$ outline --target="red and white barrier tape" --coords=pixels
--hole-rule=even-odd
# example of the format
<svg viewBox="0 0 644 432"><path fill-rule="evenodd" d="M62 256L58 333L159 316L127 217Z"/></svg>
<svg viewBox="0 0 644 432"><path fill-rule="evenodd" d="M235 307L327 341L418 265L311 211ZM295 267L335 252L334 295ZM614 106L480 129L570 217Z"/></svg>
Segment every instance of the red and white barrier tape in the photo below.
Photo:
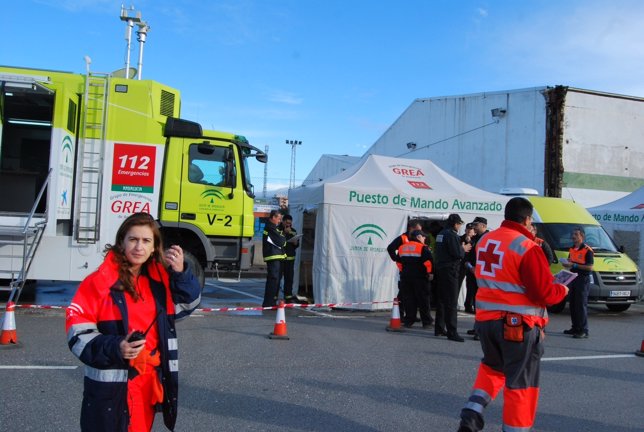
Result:
<svg viewBox="0 0 644 432"><path fill-rule="evenodd" d="M285 304L283 308L300 309L321 308L325 307L332 308L354 306L380 304L388 304L393 303L393 300L389 301L360 302L340 303L331 303L325 304L321 303L313 304ZM272 306L268 307L233 307L211 308L199 308L194 311L196 312L208 313L215 312L228 312L251 311L277 310L279 306ZM43 305L29 304L22 305L15 305L15 308L20 309L66 309L66 306ZM4 309L7 307L3 305L0 309Z"/></svg>

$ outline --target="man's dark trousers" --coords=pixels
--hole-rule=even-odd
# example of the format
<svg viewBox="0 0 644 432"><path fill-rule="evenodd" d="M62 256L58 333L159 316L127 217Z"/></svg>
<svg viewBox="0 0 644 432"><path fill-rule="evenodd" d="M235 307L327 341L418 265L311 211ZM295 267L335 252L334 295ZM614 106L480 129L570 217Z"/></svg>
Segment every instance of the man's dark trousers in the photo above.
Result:
<svg viewBox="0 0 644 432"><path fill-rule="evenodd" d="M281 275L280 279L283 278L284 283L283 281L284 299L290 299L293 295L293 288L294 268L295 260L290 260L286 259L281 262Z"/></svg>
<svg viewBox="0 0 644 432"><path fill-rule="evenodd" d="M587 310L587 306L590 284L590 279L589 275L578 274L577 278L572 281L570 285L569 298L569 303L571 316L572 328L576 333L588 333Z"/></svg>
<svg viewBox="0 0 644 432"><path fill-rule="evenodd" d="M436 269L437 282L436 281L439 300L436 312L435 327L436 331L445 330L449 336L457 334L457 305L459 290L458 282L459 280L459 263L458 262Z"/></svg>
<svg viewBox="0 0 644 432"><path fill-rule="evenodd" d="M279 288L281 260L278 259L266 261L266 266L267 274L266 278L265 291L263 303L263 307L275 306Z"/></svg>

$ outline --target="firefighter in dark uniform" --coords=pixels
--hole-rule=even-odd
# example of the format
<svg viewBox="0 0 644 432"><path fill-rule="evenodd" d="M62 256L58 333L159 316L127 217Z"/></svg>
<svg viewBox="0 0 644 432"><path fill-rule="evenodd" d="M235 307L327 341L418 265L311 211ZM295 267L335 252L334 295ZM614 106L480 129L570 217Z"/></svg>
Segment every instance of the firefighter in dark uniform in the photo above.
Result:
<svg viewBox="0 0 644 432"><path fill-rule="evenodd" d="M419 312L423 328L426 329L432 326L433 320L430 314L429 303L429 288L428 280L432 271L432 255L429 249L425 244L426 234L419 230L415 230L410 234L408 242L401 245L398 250L398 258L401 265L400 280L400 290L403 298L403 302L405 309L405 317L403 321L404 326L408 328L413 326L417 312Z"/></svg>
<svg viewBox="0 0 644 432"><path fill-rule="evenodd" d="M277 210L271 210L263 232L262 246L263 258L266 264L267 273L263 303L263 307L268 307L275 306L279 289L281 263L286 257L284 250L286 243L286 239L282 233L278 228L282 218L281 213Z"/></svg>
<svg viewBox="0 0 644 432"><path fill-rule="evenodd" d="M459 282L460 267L465 253L470 251L471 245L462 243L457 231L464 222L458 214L450 214L445 228L439 233L436 239L435 278L434 282L437 286L438 298L435 325L435 336L447 336L449 340L462 342L465 340L457 333L457 304L460 287Z"/></svg>
<svg viewBox="0 0 644 432"><path fill-rule="evenodd" d="M293 295L293 285L295 258L296 250L299 246L299 240L289 241L298 234L292 226L292 215L283 215L282 222L279 228L282 232L287 242L284 249L286 257L281 263L280 280L283 280L283 286L285 303L298 303L297 297Z"/></svg>
<svg viewBox="0 0 644 432"><path fill-rule="evenodd" d="M508 201L505 208L505 219L500 227L482 237L477 244L475 273L478 286L476 297L476 330L479 336L483 355L475 382L468 400L461 412L460 432L471 432L483 430L484 424L483 411L502 389L504 393L503 420L502 431L530 431L536 415L539 393L539 370L543 349L544 328L548 322L547 305L558 304L569 292L566 286L555 283L542 249L534 242L534 236L529 230L532 220L533 206L526 198L516 197Z"/></svg>
<svg viewBox="0 0 644 432"><path fill-rule="evenodd" d="M594 263L594 252L585 242L585 232L582 227L576 227L571 234L573 245L569 250L569 257L567 262L562 263L562 266L577 274L577 277L571 282L570 291L569 302L572 326L570 330L565 330L564 333L571 335L575 338L588 338L587 306L590 284L590 276Z"/></svg>

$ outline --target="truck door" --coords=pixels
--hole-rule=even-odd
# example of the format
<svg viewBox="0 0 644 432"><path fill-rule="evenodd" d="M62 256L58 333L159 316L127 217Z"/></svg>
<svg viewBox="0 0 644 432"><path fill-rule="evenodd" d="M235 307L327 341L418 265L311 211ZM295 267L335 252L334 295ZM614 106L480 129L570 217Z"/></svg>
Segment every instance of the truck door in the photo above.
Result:
<svg viewBox="0 0 644 432"><path fill-rule="evenodd" d="M243 191L239 191L234 147L227 143L213 141L193 142L188 142L184 148L182 164L183 179L181 183L180 216L181 221L191 223L197 226L209 237L230 237L237 238L241 236L241 220Z"/></svg>
<svg viewBox="0 0 644 432"><path fill-rule="evenodd" d="M46 179L49 167L54 108L54 93L40 85L29 85L0 80L0 149L0 211L24 213L30 211L43 184ZM46 200L42 199L36 211L40 213L45 211Z"/></svg>

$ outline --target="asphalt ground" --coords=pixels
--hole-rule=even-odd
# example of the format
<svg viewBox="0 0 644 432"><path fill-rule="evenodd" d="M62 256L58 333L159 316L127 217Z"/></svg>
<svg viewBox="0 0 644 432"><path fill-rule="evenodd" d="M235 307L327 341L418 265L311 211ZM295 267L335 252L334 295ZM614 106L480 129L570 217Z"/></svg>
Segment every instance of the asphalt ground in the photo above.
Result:
<svg viewBox="0 0 644 432"><path fill-rule="evenodd" d="M267 337L275 325L275 312L254 310L239 313L197 312L178 324L180 356L180 406L176 431L358 431L456 431L459 412L467 398L482 354L478 343L467 337L463 344L432 336L434 332L415 328L399 333L385 332L391 316L389 311L372 312L341 310L322 310L286 309L286 318L289 340L272 340ZM622 432L643 430L644 358L635 356L644 338L644 304L639 304L622 313L612 313L600 306L592 306L589 311L590 339L575 340L560 333L570 326L568 311L552 316L546 339L546 351L542 364L540 404L534 431L599 431ZM0 348L0 431L77 431L83 378L83 367L66 346L63 309L18 309L15 316L20 345ZM208 279L201 307L212 308L239 306L256 307L261 303L263 279L244 279L236 283ZM36 291L35 304L67 305L76 284L41 284ZM486 411L486 432L501 429L502 395ZM459 329L463 335L473 322L473 316L459 313ZM155 421L154 431L165 431L160 414Z"/></svg>

